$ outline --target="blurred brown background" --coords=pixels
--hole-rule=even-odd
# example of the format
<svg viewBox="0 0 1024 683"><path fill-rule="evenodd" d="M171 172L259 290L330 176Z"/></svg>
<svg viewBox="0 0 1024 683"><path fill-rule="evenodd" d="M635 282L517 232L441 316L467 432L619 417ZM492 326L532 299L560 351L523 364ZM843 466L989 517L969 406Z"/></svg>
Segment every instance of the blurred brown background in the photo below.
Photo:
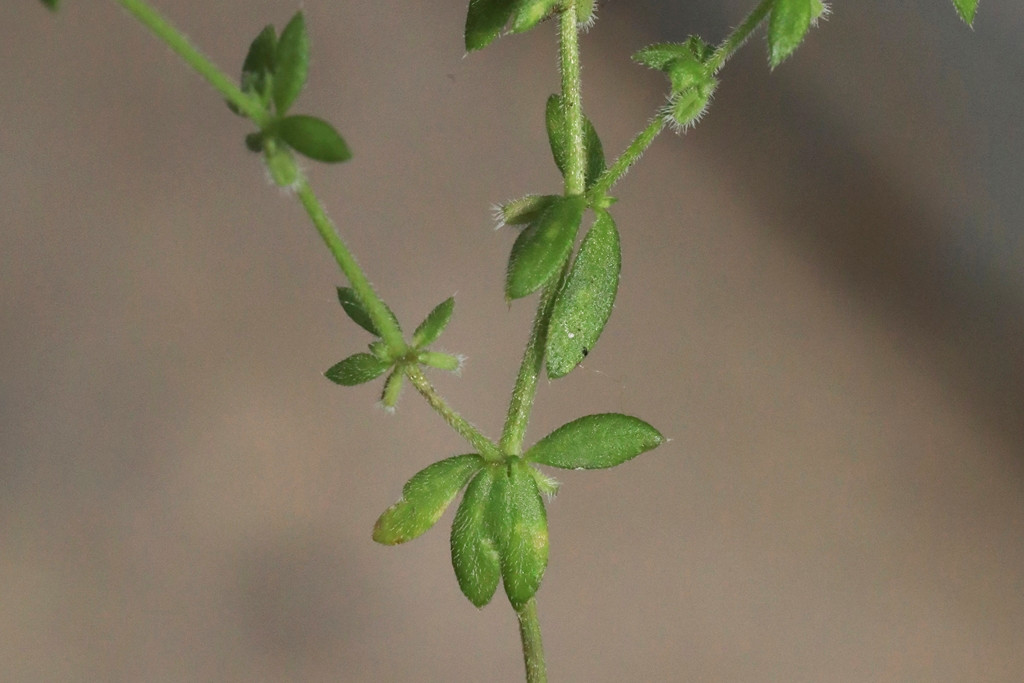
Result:
<svg viewBox="0 0 1024 683"><path fill-rule="evenodd" d="M564 491L549 507L553 550L539 602L552 681L1024 681L1024 206L1021 200L1024 8L1016 1L982 3L974 32L962 26L947 0L842 2L791 61L769 75L760 35L730 64L706 122L683 137L665 135L616 190L625 264L617 310L601 343L570 378L542 385L530 441L587 412L624 411L652 421L672 442L612 472L560 473ZM448 515L426 537L394 550L371 543L370 526L415 470L467 448L409 391L393 417L376 408L377 384L346 391L319 374L369 341L338 308L332 288L343 281L297 205L269 186L258 162L241 144L248 125L112 3L72 2L55 18L31 1L0 5L0 248L0 678L6 681L518 681L523 677L514 619L502 596L479 612L460 595L447 558ZM442 346L470 357L462 377L435 377L450 401L490 435L498 434L534 302L504 304L500 285L512 232L493 230L488 206L513 196L559 188L542 129L544 97L557 87L551 25L464 58L460 34L466 2L381 2L304 2L315 51L310 83L297 108L335 121L357 154L349 165L309 169L315 186L374 282L408 327L453 292L458 306ZM662 103L664 80L627 60L635 48L695 32L718 41L752 2L610 2L584 42L584 100L611 157ZM268 21L283 27L294 1L181 1L159 4L219 64L235 74L251 37Z"/></svg>

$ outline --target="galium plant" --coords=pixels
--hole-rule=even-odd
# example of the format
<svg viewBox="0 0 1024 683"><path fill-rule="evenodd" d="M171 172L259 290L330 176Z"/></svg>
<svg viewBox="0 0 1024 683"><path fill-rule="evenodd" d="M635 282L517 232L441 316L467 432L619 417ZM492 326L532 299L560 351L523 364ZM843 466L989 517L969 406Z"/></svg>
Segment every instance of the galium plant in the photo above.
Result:
<svg viewBox="0 0 1024 683"><path fill-rule="evenodd" d="M552 156L564 180L561 190L527 194L495 208L497 220L517 232L505 275L504 295L509 302L537 295L537 308L500 437L491 439L463 418L432 386L424 370L459 371L462 358L433 349L453 314L454 298L441 301L408 336L387 304L374 291L307 181L294 155L326 163L346 162L352 155L343 137L324 118L291 112L308 78L310 46L303 13L296 13L280 31L268 25L257 34L245 55L238 83L213 65L144 0L116 0L215 88L233 111L256 126L244 139L247 149L260 155L274 183L294 193L348 281L336 291L343 312L371 337L366 351L350 355L327 369L326 378L340 385L353 386L383 378L381 404L393 411L406 382L470 445L472 452L443 459L414 474L404 485L400 499L383 512L372 529L375 542L394 546L416 538L431 528L462 492L450 533L451 558L458 586L477 608L490 603L500 583L518 617L528 682L547 680L535 597L547 567L549 542L543 495L554 496L559 484L538 468L591 469L615 467L663 443L657 429L637 417L610 412L576 418L529 446L523 445L539 377L561 378L574 370L598 341L614 306L621 266L620 237L610 209L615 202L609 191L666 127L681 133L696 125L707 111L725 63L762 25L767 25L768 65L773 69L789 58L829 7L820 0L762 0L730 34L716 44L694 35L682 41L649 45L632 55L637 64L663 72L669 81L666 101L620 155L609 164L597 131L582 109L579 35L595 22L595 0L469 0L464 43L468 52L484 49L502 35L523 33L547 22L557 25L561 87L543 106ZM972 24L978 0L952 0L964 22ZM59 0L41 0L55 10Z"/></svg>

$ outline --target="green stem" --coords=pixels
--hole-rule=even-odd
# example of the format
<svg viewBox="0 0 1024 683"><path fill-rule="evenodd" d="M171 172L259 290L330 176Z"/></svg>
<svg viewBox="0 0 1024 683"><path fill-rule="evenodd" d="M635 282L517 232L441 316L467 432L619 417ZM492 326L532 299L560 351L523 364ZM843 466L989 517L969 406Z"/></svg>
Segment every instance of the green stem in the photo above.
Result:
<svg viewBox="0 0 1024 683"><path fill-rule="evenodd" d="M664 128L668 119L665 114L660 113L653 118L645 129L639 133L620 156L605 171L594 183L588 191L588 197L592 202L603 197L611 188L640 158L657 136Z"/></svg>
<svg viewBox="0 0 1024 683"><path fill-rule="evenodd" d="M575 0L567 0L564 5L560 14L560 35L559 50L561 81L561 96L566 115L566 121L569 131L569 145L565 176L565 196L582 194L585 189L585 169L586 165L584 127L584 119L582 107L579 41L579 33L576 22Z"/></svg>
<svg viewBox="0 0 1024 683"><path fill-rule="evenodd" d="M191 44L185 36L172 25L158 12L142 0L116 0L122 7L135 17L179 56L226 99L236 106L238 110L262 128L269 123L270 115L258 100L242 92L232 79L225 74Z"/></svg>
<svg viewBox="0 0 1024 683"><path fill-rule="evenodd" d="M706 65L710 73L715 74L724 64L746 41L753 32L767 16L775 3L775 0L763 0L744 20L719 46Z"/></svg>
<svg viewBox="0 0 1024 683"><path fill-rule="evenodd" d="M543 646L535 597L531 598L517 613L522 644L527 677L527 683L546 683L547 679Z"/></svg>
<svg viewBox="0 0 1024 683"><path fill-rule="evenodd" d="M333 224L326 214L321 204L304 178L297 183L296 194L323 240L359 298L382 338L396 354L404 353L407 348L399 328L385 304L378 296L356 262L354 257L338 234Z"/></svg>
<svg viewBox="0 0 1024 683"><path fill-rule="evenodd" d="M563 269L562 274L557 281L545 287L542 291L539 304L512 394L500 444L503 453L518 455L522 453L522 445L535 396L538 379L543 370L544 353L548 325L555 298L567 269Z"/></svg>
<svg viewBox="0 0 1024 683"><path fill-rule="evenodd" d="M487 462L498 462L503 458L496 444L485 436L475 427L449 406L436 391L418 366L408 365L405 370L406 375L417 390L451 427L477 449L480 454Z"/></svg>

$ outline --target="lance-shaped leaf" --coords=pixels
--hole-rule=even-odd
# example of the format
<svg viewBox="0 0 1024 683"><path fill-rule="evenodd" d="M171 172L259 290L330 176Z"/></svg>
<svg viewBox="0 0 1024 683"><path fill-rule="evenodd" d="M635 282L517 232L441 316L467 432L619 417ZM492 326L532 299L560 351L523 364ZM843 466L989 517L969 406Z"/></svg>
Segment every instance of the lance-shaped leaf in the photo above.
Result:
<svg viewBox="0 0 1024 683"><path fill-rule="evenodd" d="M254 94L259 97L265 107L269 102L270 94L270 78L274 69L274 57L276 49L277 37L273 26L267 25L251 43L243 64L240 82L240 89L247 94ZM230 100L227 105L235 114L244 115Z"/></svg>
<svg viewBox="0 0 1024 683"><path fill-rule="evenodd" d="M381 395L381 406L388 412L394 412L404 382L405 374L401 365L397 365L391 372L385 380Z"/></svg>
<svg viewBox="0 0 1024 683"><path fill-rule="evenodd" d="M564 177L568 161L570 136L566 114L561 96L554 94L548 98L546 106L546 125L551 149L556 165ZM605 169L603 146L591 121L584 115L584 142L586 159L585 184L588 188Z"/></svg>
<svg viewBox="0 0 1024 683"><path fill-rule="evenodd" d="M814 0L775 0L771 13L768 30L769 56L770 66L774 69L791 54L801 43L809 30L814 13Z"/></svg>
<svg viewBox="0 0 1024 683"><path fill-rule="evenodd" d="M564 376L579 364L596 342L611 314L618 286L621 263L619 236L614 222L608 211L598 210L595 223L584 239L564 285L555 302L548 329L546 353L548 374L552 379Z"/></svg>
<svg viewBox="0 0 1024 683"><path fill-rule="evenodd" d="M305 84L308 76L309 52L309 40L302 11L296 13L282 31L276 48L273 84L273 97L278 115L284 116L295 101Z"/></svg>
<svg viewBox="0 0 1024 683"><path fill-rule="evenodd" d="M346 287L337 287L338 299L347 315L361 327L375 336L381 336L366 309L353 289ZM385 305L386 310L398 328L397 319L393 312Z"/></svg>
<svg viewBox="0 0 1024 683"><path fill-rule="evenodd" d="M467 15L465 30L465 46L468 51L480 50L485 47L498 37L511 16L515 5L515 0L470 0Z"/></svg>
<svg viewBox="0 0 1024 683"><path fill-rule="evenodd" d="M369 353L359 353L348 357L328 369L324 374L328 379L338 384L346 386L353 386L368 382L380 376L391 366L390 362L382 360Z"/></svg>
<svg viewBox="0 0 1024 683"><path fill-rule="evenodd" d="M453 457L434 463L414 475L403 487L402 497L378 518L373 531L373 540L384 545L395 545L409 541L421 535L434 525L471 477L483 467L483 460L478 454L467 454Z"/></svg>
<svg viewBox="0 0 1024 683"><path fill-rule="evenodd" d="M953 3L959 15L969 26L973 26L973 21L977 10L978 0L953 0Z"/></svg>
<svg viewBox="0 0 1024 683"><path fill-rule="evenodd" d="M497 208L497 216L502 223L512 225L525 225L535 222L540 216L560 196L556 195L536 195L532 194L505 203Z"/></svg>
<svg viewBox="0 0 1024 683"><path fill-rule="evenodd" d="M514 10L514 15L511 30L516 33L522 33L532 28L549 15L562 0L519 0Z"/></svg>
<svg viewBox="0 0 1024 683"><path fill-rule="evenodd" d="M621 414L608 413L585 416L564 425L551 433L532 446L522 457L528 461L568 469L595 469L613 467L657 446L664 440L660 433L649 424L637 418Z"/></svg>
<svg viewBox="0 0 1024 683"><path fill-rule="evenodd" d="M279 123L278 131L281 138L296 151L313 160L331 163L346 161L351 158L351 153L345 141L329 123L319 118L305 115L294 115L283 118Z"/></svg>
<svg viewBox="0 0 1024 683"><path fill-rule="evenodd" d="M511 459L495 478L486 512L487 525L496 542L500 559L502 582L511 604L518 609L534 596L541 583L548 561L549 541L545 508L529 465L519 459Z"/></svg>
<svg viewBox="0 0 1024 683"><path fill-rule="evenodd" d="M417 359L419 363L435 368L452 372L458 372L461 368L463 359L457 356L441 352L431 351L422 351L417 354Z"/></svg>
<svg viewBox="0 0 1024 683"><path fill-rule="evenodd" d="M506 298L513 299L524 297L540 288L556 275L569 256L585 209L585 197L581 196L560 197L546 210L536 222L525 229L516 240L511 251L506 278Z"/></svg>
<svg viewBox="0 0 1024 683"><path fill-rule="evenodd" d="M454 306L454 297L449 297L434 308L416 329L413 334L412 344L417 348L422 348L430 345L440 336L450 320Z"/></svg>
<svg viewBox="0 0 1024 683"><path fill-rule="evenodd" d="M486 513L489 499L495 478L499 475L503 476L503 469L498 466L485 467L469 484L462 501L456 512L452 527L450 543L453 566L461 591L477 607L482 607L490 601L497 587L501 574L497 545L486 524Z"/></svg>

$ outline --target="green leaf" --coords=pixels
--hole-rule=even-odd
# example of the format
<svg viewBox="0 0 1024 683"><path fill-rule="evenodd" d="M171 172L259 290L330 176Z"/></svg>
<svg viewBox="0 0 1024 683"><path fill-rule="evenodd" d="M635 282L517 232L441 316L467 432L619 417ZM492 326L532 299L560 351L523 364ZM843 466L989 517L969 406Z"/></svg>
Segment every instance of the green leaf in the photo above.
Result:
<svg viewBox="0 0 1024 683"><path fill-rule="evenodd" d="M394 545L407 542L421 535L434 525L467 482L483 467L484 460L477 454L468 454L453 457L434 463L416 474L404 485L401 498L381 515L374 526L373 540L384 545Z"/></svg>
<svg viewBox="0 0 1024 683"><path fill-rule="evenodd" d="M535 26L548 16L561 0L519 0L514 10L514 15L511 30L516 33L521 33L527 31Z"/></svg>
<svg viewBox="0 0 1024 683"><path fill-rule="evenodd" d="M518 458L512 458L495 478L486 510L486 524L497 544L504 588L512 606L518 609L533 597L540 585L548 562L549 540L545 508L529 465Z"/></svg>
<svg viewBox="0 0 1024 683"><path fill-rule="evenodd" d="M551 149L556 165L564 177L567 168L569 151L569 132L567 119L561 96L554 94L548 98L546 106L546 125ZM588 188L605 169L605 161L602 144L592 122L584 115L584 140L586 160L585 184Z"/></svg>
<svg viewBox="0 0 1024 683"><path fill-rule="evenodd" d="M809 30L814 13L813 0L775 0L771 13L768 30L769 58L770 66L774 69L791 54L801 43Z"/></svg>
<svg viewBox="0 0 1024 683"><path fill-rule="evenodd" d="M706 82L674 94L670 100L668 110L673 123L678 130L685 130L697 124L706 112L718 84L717 79L709 78Z"/></svg>
<svg viewBox="0 0 1024 683"><path fill-rule="evenodd" d="M353 289L346 287L337 287L337 293L339 301L348 316L361 327L373 335L379 337L380 335L368 313L361 302Z"/></svg>
<svg viewBox="0 0 1024 683"><path fill-rule="evenodd" d="M339 301L348 316L361 327L374 336L380 337L380 334L364 306L353 289L346 287L338 287L337 292ZM385 305L386 310L394 322L397 327L398 325L397 318L391 310Z"/></svg>
<svg viewBox="0 0 1024 683"><path fill-rule="evenodd" d="M485 47L498 37L511 16L514 8L515 0L470 0L467 15L465 30L465 46L468 51L478 50Z"/></svg>
<svg viewBox="0 0 1024 683"><path fill-rule="evenodd" d="M284 117L279 123L278 131L281 138L297 152L317 161L332 163L345 161L351 158L351 152L343 139L329 123L317 117L302 115Z"/></svg>
<svg viewBox="0 0 1024 683"><path fill-rule="evenodd" d="M595 10L596 0L577 0L576 5L576 15L577 25L588 28L592 25L596 18Z"/></svg>
<svg viewBox="0 0 1024 683"><path fill-rule="evenodd" d="M584 239L564 285L554 305L548 330L546 354L548 375L552 378L563 377L578 365L597 341L611 314L618 286L621 263L619 236L614 222L608 211L598 210L595 223Z"/></svg>
<svg viewBox="0 0 1024 683"><path fill-rule="evenodd" d="M338 384L346 386L353 386L368 382L380 376L390 367L391 363L384 361L369 353L359 353L348 357L328 369L324 374L328 379Z"/></svg>
<svg viewBox="0 0 1024 683"><path fill-rule="evenodd" d="M535 195L531 194L506 203L498 207L497 214L502 223L512 225L524 225L536 222L540 215L561 195Z"/></svg>
<svg viewBox="0 0 1024 683"><path fill-rule="evenodd" d="M437 339L449 323L454 307L454 298L450 297L435 307L413 333L412 345L417 348L422 348L430 345Z"/></svg>
<svg viewBox="0 0 1024 683"><path fill-rule="evenodd" d="M970 26L974 26L973 25L978 3L978 0L953 0L953 3L961 19Z"/></svg>
<svg viewBox="0 0 1024 683"><path fill-rule="evenodd" d="M511 251L506 280L506 298L513 299L524 297L540 288L556 275L569 256L580 224L585 206L585 198L581 196L559 197L541 216L538 221L524 230L515 241Z"/></svg>
<svg viewBox="0 0 1024 683"><path fill-rule="evenodd" d="M447 353L432 351L423 351L418 354L417 359L419 363L435 368L452 372L459 372L463 361L458 357Z"/></svg>
<svg viewBox="0 0 1024 683"><path fill-rule="evenodd" d="M244 93L257 96L265 107L269 103L271 78L274 68L274 62L277 40L276 34L273 26L267 25L251 43L243 65L240 80L240 88ZM244 115L232 102L228 102L229 108L238 115Z"/></svg>
<svg viewBox="0 0 1024 683"><path fill-rule="evenodd" d="M489 466L480 471L469 484L462 501L456 512L451 531L450 543L453 567L462 593L477 607L482 607L490 601L496 589L501 576L500 561L496 543L486 525L486 510L495 478L503 473L503 467Z"/></svg>
<svg viewBox="0 0 1024 683"><path fill-rule="evenodd" d="M685 61L694 57L691 47L684 43L660 43L646 46L632 55L632 59L638 63L653 69L666 72L671 64L681 60Z"/></svg>
<svg viewBox="0 0 1024 683"><path fill-rule="evenodd" d="M273 97L278 115L284 116L299 95L307 80L309 59L309 40L302 11L295 14L281 33L276 50L273 84Z"/></svg>
<svg viewBox="0 0 1024 683"><path fill-rule="evenodd" d="M43 5L52 11L57 11L59 7L59 0L41 0Z"/></svg>
<svg viewBox="0 0 1024 683"><path fill-rule="evenodd" d="M404 383L405 374L401 365L397 365L388 376L385 381L381 396L381 406L388 412L394 412L398 400Z"/></svg>
<svg viewBox="0 0 1024 683"><path fill-rule="evenodd" d="M527 461L568 469L595 469L613 467L657 446L664 440L660 433L647 423L635 417L614 413L585 416L564 425L551 433L532 446L522 457Z"/></svg>

